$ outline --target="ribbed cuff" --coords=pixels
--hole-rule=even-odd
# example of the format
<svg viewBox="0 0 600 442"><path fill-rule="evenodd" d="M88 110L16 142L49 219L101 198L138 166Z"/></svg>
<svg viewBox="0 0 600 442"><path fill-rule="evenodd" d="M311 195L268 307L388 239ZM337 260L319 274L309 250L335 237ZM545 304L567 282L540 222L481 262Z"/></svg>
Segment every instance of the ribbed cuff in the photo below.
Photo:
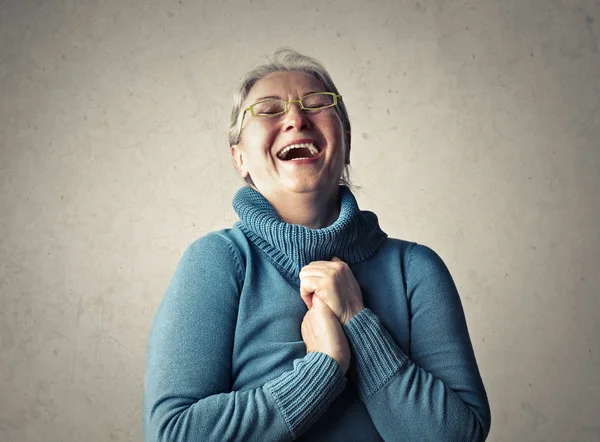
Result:
<svg viewBox="0 0 600 442"><path fill-rule="evenodd" d="M355 376L355 382L360 396L363 400L374 394L395 374L401 369L409 359L398 347L392 338L382 325L378 317L370 310L365 308L351 319L344 327L345 332L349 342L354 360Z"/></svg>
<svg viewBox="0 0 600 442"><path fill-rule="evenodd" d="M275 399L286 421L291 434L294 439L298 437L312 425L325 411L342 391L346 384L346 378L335 360L324 353L314 352L307 354L303 359L295 360L293 370L285 373L274 380L266 383L264 387Z"/></svg>

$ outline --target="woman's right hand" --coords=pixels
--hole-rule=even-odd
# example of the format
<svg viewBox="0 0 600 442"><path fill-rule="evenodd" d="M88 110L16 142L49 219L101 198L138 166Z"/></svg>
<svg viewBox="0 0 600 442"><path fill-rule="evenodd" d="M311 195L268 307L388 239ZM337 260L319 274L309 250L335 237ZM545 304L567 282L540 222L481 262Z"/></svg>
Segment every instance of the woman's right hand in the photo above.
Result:
<svg viewBox="0 0 600 442"><path fill-rule="evenodd" d="M316 296L313 296L311 309L306 314L301 325L301 333L307 349L307 353L314 352L322 352L333 358L337 362L345 375L350 365L351 355L349 345L344 332L336 316L327 305L327 304Z"/></svg>

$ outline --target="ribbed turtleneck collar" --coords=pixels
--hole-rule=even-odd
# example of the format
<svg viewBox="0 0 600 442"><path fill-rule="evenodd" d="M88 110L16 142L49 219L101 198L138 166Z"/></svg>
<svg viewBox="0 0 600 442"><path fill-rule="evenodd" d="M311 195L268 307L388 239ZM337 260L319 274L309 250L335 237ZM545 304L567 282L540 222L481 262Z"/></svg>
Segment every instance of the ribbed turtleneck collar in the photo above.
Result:
<svg viewBox="0 0 600 442"><path fill-rule="evenodd" d="M297 285L299 284L298 274L303 267L311 262L319 260L330 260L334 255L351 265L367 259L379 248L387 236L380 228L375 214L368 211L361 211L352 192L346 186L340 186L340 213L338 219L330 226L320 229L310 229L301 225L289 224L283 221L267 200L257 191L249 187L243 187L234 195L233 208L241 219L236 225L258 248L262 250L288 280Z"/></svg>

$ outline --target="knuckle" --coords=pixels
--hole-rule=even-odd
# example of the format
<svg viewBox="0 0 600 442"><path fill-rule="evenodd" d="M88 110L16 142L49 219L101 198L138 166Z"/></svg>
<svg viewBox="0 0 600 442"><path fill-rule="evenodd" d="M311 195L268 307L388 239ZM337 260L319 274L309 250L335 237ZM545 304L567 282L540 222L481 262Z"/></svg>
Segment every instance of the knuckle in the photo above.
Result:
<svg viewBox="0 0 600 442"><path fill-rule="evenodd" d="M333 269L336 274L343 273L347 268L347 264L343 262L338 262L334 263Z"/></svg>

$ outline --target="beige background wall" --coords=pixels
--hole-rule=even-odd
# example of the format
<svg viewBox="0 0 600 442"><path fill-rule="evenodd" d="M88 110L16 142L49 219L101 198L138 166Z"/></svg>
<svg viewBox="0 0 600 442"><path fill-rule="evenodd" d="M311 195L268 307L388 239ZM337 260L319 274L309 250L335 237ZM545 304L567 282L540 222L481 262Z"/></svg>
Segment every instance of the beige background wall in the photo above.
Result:
<svg viewBox="0 0 600 442"><path fill-rule="evenodd" d="M229 202L240 184L228 155L226 131L233 88L242 74L279 46L290 46L324 61L345 98L353 124L352 178L362 189L357 195L362 208L375 211L389 235L430 245L446 260L459 288L493 413L491 441L600 441L600 197L600 4L597 0L313 1L152 1L1 0L0 11L0 441L141 441L141 404L147 337L153 316L184 248L209 230L231 226L236 218Z"/></svg>

